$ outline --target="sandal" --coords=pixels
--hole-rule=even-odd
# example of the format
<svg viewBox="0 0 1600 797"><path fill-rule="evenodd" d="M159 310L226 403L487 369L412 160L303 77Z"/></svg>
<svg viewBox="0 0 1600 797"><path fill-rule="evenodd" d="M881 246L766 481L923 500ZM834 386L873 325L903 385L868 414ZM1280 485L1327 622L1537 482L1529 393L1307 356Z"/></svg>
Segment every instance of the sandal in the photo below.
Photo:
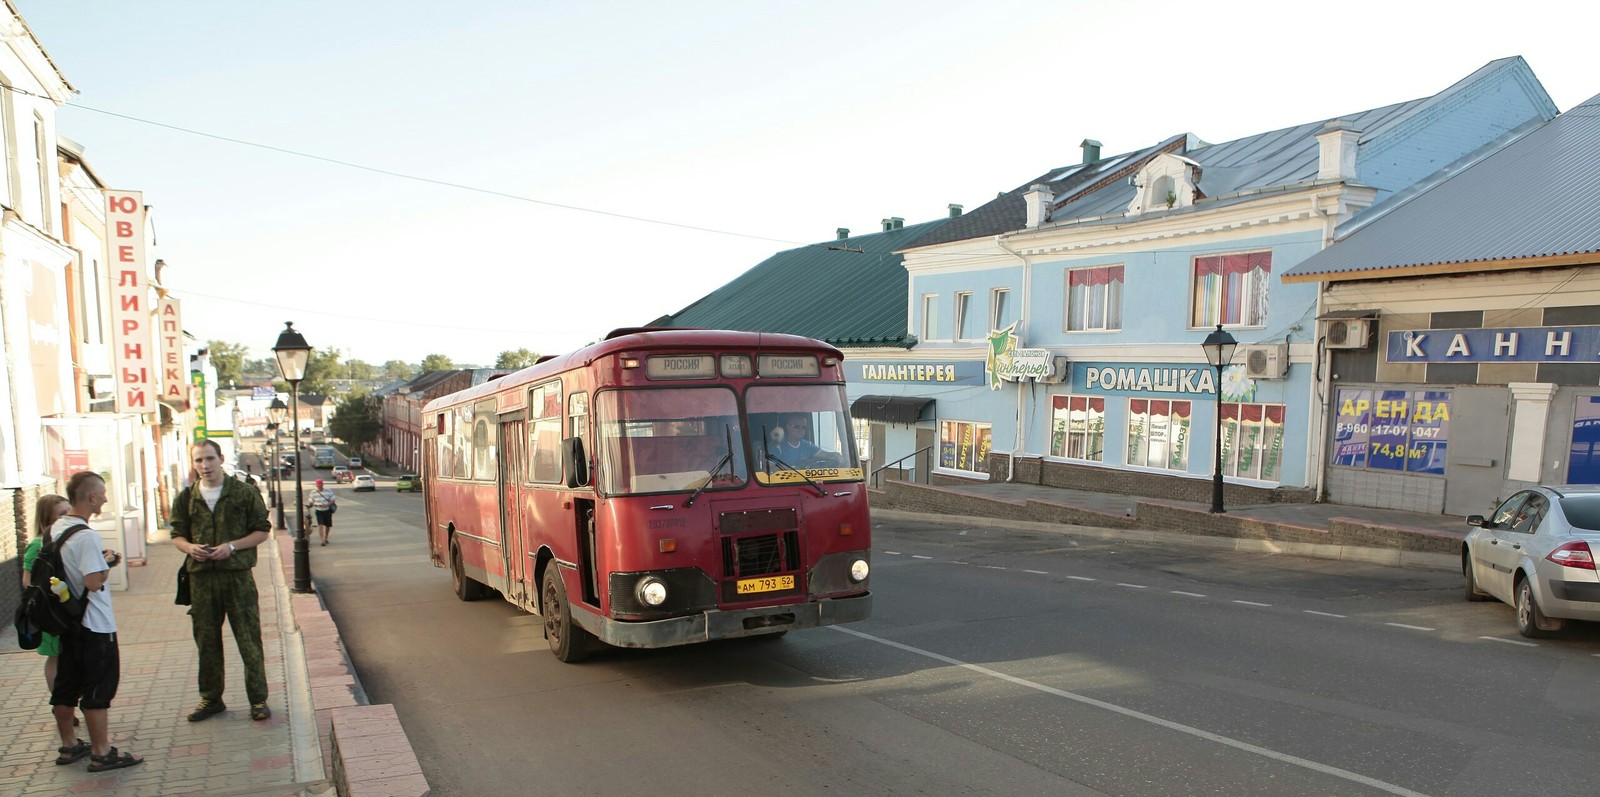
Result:
<svg viewBox="0 0 1600 797"><path fill-rule="evenodd" d="M129 767L143 763L144 759L127 753L120 753L116 747L111 747L106 755L102 756L96 755L91 755L91 762L86 769L90 772L100 772Z"/></svg>
<svg viewBox="0 0 1600 797"><path fill-rule="evenodd" d="M79 738L76 743L69 747L58 747L58 757L54 762L59 766L69 765L92 753L90 743Z"/></svg>

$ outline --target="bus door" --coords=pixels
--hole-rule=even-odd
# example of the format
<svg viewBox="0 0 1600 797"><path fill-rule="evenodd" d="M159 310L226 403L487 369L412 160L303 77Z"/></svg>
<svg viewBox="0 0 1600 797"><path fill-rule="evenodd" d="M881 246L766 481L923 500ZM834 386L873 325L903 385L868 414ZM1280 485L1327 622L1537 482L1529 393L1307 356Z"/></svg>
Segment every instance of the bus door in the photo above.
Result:
<svg viewBox="0 0 1600 797"><path fill-rule="evenodd" d="M526 574L528 567L525 536L522 529L524 468L525 422L520 419L500 423L499 451L500 517L503 543L501 547L506 577L502 592L514 604L525 605L527 599Z"/></svg>

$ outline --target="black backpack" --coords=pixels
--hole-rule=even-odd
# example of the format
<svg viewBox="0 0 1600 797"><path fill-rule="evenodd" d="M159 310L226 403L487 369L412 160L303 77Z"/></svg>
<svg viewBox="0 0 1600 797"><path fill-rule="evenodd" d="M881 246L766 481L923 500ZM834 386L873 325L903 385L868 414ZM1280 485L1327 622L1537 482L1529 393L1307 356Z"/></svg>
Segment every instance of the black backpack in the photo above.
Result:
<svg viewBox="0 0 1600 797"><path fill-rule="evenodd" d="M19 642L24 644L28 641L23 638L23 619L35 629L58 636L65 636L82 627L82 620L87 603L86 596L74 596L68 587L65 601L51 590L52 577L67 583L66 570L60 554L61 548L75 534L90 527L84 524L79 524L66 530L58 539L52 540L47 536L30 572L30 583L23 591L21 603L17 611Z"/></svg>

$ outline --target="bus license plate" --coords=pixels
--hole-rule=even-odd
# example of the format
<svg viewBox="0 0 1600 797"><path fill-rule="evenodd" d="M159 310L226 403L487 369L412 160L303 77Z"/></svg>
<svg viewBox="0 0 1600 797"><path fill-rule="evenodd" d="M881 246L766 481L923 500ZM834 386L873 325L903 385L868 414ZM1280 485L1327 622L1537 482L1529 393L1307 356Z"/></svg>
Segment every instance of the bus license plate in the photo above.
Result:
<svg viewBox="0 0 1600 797"><path fill-rule="evenodd" d="M790 575L782 576L768 577L739 580L736 585L737 594L745 594L794 589L794 576Z"/></svg>

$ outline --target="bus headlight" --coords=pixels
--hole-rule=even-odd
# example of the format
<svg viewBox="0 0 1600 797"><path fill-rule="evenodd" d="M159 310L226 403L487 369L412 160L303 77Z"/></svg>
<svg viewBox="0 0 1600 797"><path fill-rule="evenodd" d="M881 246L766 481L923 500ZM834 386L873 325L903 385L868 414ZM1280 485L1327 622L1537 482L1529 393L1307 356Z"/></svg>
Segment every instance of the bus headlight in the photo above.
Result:
<svg viewBox="0 0 1600 797"><path fill-rule="evenodd" d="M852 582L859 583L863 582L868 578L870 570L869 563L864 559L856 559L850 564L849 576Z"/></svg>
<svg viewBox="0 0 1600 797"><path fill-rule="evenodd" d="M667 588L663 582L653 577L648 577L640 582L637 592L640 601L646 605L654 607L662 605L667 600Z"/></svg>

